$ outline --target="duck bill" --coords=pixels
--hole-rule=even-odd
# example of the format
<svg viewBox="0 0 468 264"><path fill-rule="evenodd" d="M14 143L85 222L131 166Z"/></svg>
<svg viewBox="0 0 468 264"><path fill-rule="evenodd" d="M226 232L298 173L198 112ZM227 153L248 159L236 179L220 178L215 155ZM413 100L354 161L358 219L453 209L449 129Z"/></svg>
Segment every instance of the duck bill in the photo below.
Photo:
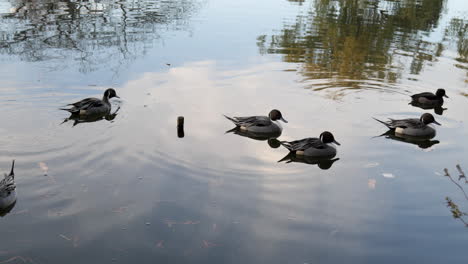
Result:
<svg viewBox="0 0 468 264"><path fill-rule="evenodd" d="M118 98L120 99L120 97L116 95L113 97Z"/></svg>
<svg viewBox="0 0 468 264"><path fill-rule="evenodd" d="M335 140L334 139L333 143L340 146L341 144Z"/></svg>
<svg viewBox="0 0 468 264"><path fill-rule="evenodd" d="M446 95L444 95L445 98L450 98Z"/></svg>
<svg viewBox="0 0 468 264"><path fill-rule="evenodd" d="M438 122L434 120L433 123L438 125L440 126L442 125Z"/></svg>
<svg viewBox="0 0 468 264"><path fill-rule="evenodd" d="M285 123L287 123L289 122L282 117L279 119Z"/></svg>

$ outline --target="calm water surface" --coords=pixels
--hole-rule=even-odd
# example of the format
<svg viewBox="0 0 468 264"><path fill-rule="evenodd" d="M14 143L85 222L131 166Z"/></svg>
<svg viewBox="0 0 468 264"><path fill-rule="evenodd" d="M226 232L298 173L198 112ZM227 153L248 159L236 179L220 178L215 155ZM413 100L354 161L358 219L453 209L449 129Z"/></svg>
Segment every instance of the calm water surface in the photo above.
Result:
<svg viewBox="0 0 468 264"><path fill-rule="evenodd" d="M460 188L468 189L456 166L468 170L467 151L468 71L468 6L465 0L386 1L372 0L290 0L229 1L225 0L111 1L0 0L0 169L7 173L12 159L16 159L17 204L0 219L0 263L230 263L467 263L467 245L468 199ZM277 162L287 154L286 148L225 132L233 127L221 114L238 115L266 114L273 108L280 108L288 122L280 139L289 140L318 135L325 130L331 130L341 144L336 161L318 164ZM429 142L410 142L380 135L387 130L370 117L418 117L424 112L432 112L441 124L437 136ZM59 107L87 96L99 96L107 87L114 87L121 98L113 101L114 116L96 122L74 123ZM410 94L445 88L450 98L439 111L421 109L408 105ZM185 116L185 138L177 138L176 121L178 116ZM447 207L447 196L458 209ZM451 178L445 176L444 168L448 168Z"/></svg>

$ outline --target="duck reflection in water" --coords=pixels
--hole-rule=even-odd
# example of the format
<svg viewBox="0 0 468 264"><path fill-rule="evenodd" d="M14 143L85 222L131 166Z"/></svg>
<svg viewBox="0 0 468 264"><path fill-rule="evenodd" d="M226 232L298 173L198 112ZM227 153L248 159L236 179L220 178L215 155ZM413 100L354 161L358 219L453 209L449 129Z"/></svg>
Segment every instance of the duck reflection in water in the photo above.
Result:
<svg viewBox="0 0 468 264"><path fill-rule="evenodd" d="M13 159L11 170L9 174L4 174L4 179L0 181L0 217L3 217L11 211L14 207L16 203L17 198L16 193L16 186L14 180L14 166L15 162Z"/></svg>
<svg viewBox="0 0 468 264"><path fill-rule="evenodd" d="M285 161L287 163L294 163L292 162L303 163L313 165L317 165L320 169L325 170L326 170L330 169L335 162L339 160L339 158L335 158L331 157L327 158L316 158L308 156L301 155L297 155L293 152L289 152L287 155L277 162L281 162Z"/></svg>
<svg viewBox="0 0 468 264"><path fill-rule="evenodd" d="M276 139L281 135L281 131L279 131L271 133L257 133L249 131L242 130L240 127L236 127L232 129L225 132L226 134L228 133L232 133L243 137L247 137L255 140L262 141L267 141L268 145L272 148L277 148L281 146L281 142Z"/></svg>
<svg viewBox="0 0 468 264"><path fill-rule="evenodd" d="M73 127L81 123L87 123L96 122L102 120L113 121L117 115L119 110L121 110L119 106L114 113L101 114L89 115L85 115L85 116L77 114L72 114L67 118L65 118L63 122L61 124L65 123L69 121L73 120Z"/></svg>
<svg viewBox="0 0 468 264"><path fill-rule="evenodd" d="M437 144L441 142L437 140L430 140L435 137L435 134L433 135L428 136L424 137L418 137L412 136L396 133L395 134L393 130L388 130L387 132L377 137L382 137L382 136L388 139L394 140L407 143L416 145L420 148L422 149L426 149L431 147Z"/></svg>
<svg viewBox="0 0 468 264"><path fill-rule="evenodd" d="M425 110L429 110L433 109L435 114L439 115L443 115L443 112L448 109L447 108L443 108L442 105L443 104L437 105L432 105L422 104L415 101L413 101L409 103L411 105Z"/></svg>

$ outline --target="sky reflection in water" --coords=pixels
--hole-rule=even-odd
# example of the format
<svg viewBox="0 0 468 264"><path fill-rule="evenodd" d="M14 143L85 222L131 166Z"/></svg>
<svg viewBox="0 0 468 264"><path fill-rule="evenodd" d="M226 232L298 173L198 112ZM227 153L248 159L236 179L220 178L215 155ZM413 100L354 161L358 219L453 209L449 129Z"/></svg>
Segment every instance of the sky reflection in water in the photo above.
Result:
<svg viewBox="0 0 468 264"><path fill-rule="evenodd" d="M465 258L466 228L453 218L444 198L448 196L465 212L467 204L462 193L442 172L447 167L454 175L456 163L465 168L466 142L466 91L465 15L459 1L393 1L217 1L182 1L98 2L81 3L1 1L0 11L23 8L30 11L2 15L0 50L1 77L0 132L0 166L5 172L14 157L17 161L18 202L11 212L0 219L0 262L20 255L26 262L45 263L81 262L126 263L137 259L143 263L165 262L254 263L419 263L462 262ZM326 170L306 162L277 162L288 154L284 147L272 148L267 142L225 133L233 125L221 115L267 115L272 108L280 109L288 121L279 140L290 140L319 135L322 131L331 130L340 143L336 161ZM446 111L436 119L442 124L434 140L440 142L426 147L379 137L386 129L370 117L416 117L425 111L409 105L409 94L441 88L447 89ZM113 101L113 111L121 107L114 119L80 124L62 123L68 114L57 108L84 97L101 95L107 87L114 87L122 99ZM177 138L177 116L185 116L185 138Z"/></svg>

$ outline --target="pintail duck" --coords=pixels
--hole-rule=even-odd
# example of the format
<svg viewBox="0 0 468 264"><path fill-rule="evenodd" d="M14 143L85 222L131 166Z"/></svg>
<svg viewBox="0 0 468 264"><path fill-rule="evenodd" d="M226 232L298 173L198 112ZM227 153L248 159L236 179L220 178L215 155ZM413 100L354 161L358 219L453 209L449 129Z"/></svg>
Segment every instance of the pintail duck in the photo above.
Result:
<svg viewBox="0 0 468 264"><path fill-rule="evenodd" d="M282 131L282 127L278 121L278 119L286 123L288 122L282 117L282 113L278 110L275 109L270 111L269 116L260 116L238 117L229 117L225 115L224 116L231 121L242 131L246 131L258 134L280 134L275 137L280 136Z"/></svg>
<svg viewBox="0 0 468 264"><path fill-rule="evenodd" d="M424 113L419 119L414 118L402 119L399 120L391 119L385 122L374 118L377 121L383 124L396 133L416 137L431 137L435 136L436 132L434 128L428 125L432 123L439 125L442 125L437 122L434 118L432 114L428 113Z"/></svg>
<svg viewBox="0 0 468 264"><path fill-rule="evenodd" d="M296 156L306 156L318 158L333 158L336 154L336 148L330 144L333 143L340 146L340 143L336 141L332 133L327 131L321 133L320 138L307 138L299 140L287 142L288 141L282 141L281 144L285 147L291 152L294 152Z"/></svg>
<svg viewBox="0 0 468 264"><path fill-rule="evenodd" d="M438 89L435 94L430 92L426 92L417 94L415 94L411 96L412 100L410 104L417 106L441 106L444 102L443 96L444 97L448 98L444 89Z"/></svg>
<svg viewBox="0 0 468 264"><path fill-rule="evenodd" d="M0 215L2 216L9 212L14 205L16 201L16 186L14 180L14 168L15 162L13 159L11 170L8 176L5 172L4 179L0 181Z"/></svg>
<svg viewBox="0 0 468 264"><path fill-rule="evenodd" d="M116 93L115 89L110 88L105 91L102 99L94 98L87 98L77 102L67 105L73 107L69 108L61 108L61 110L65 110L69 112L73 115L82 115L87 116L104 115L110 113L111 109L111 105L109 101L112 97L120 98Z"/></svg>

